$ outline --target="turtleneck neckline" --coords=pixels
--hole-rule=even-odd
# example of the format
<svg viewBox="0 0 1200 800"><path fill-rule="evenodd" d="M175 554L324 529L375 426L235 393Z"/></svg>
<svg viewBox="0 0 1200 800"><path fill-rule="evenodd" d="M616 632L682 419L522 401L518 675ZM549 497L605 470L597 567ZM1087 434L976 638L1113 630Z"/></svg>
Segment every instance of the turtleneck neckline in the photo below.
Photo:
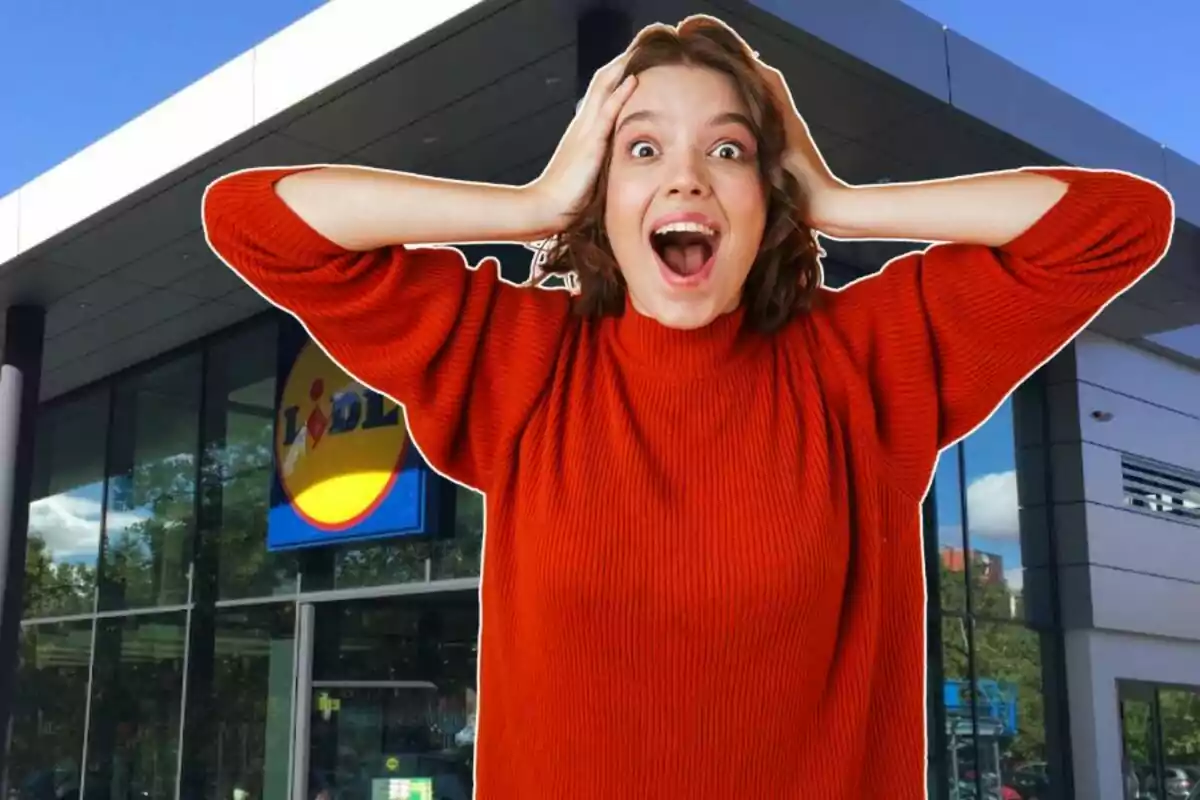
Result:
<svg viewBox="0 0 1200 800"><path fill-rule="evenodd" d="M694 376L719 371L744 355L755 338L745 323L746 315L744 304L729 313L724 313L702 328L687 330L670 328L636 310L627 297L623 315L613 321L613 335L620 350L634 362L663 376Z"/></svg>

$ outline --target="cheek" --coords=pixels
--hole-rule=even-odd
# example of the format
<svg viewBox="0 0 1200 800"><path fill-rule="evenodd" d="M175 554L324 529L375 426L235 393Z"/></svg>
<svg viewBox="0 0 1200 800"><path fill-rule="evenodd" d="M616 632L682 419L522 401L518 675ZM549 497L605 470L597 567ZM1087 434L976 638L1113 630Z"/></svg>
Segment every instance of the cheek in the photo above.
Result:
<svg viewBox="0 0 1200 800"><path fill-rule="evenodd" d="M643 216L648 198L646 191L636 182L613 175L608 182L605 212L605 226L610 241L615 251L619 253L639 244L642 237Z"/></svg>
<svg viewBox="0 0 1200 800"><path fill-rule="evenodd" d="M737 235L737 242L739 249L750 249L756 253L761 239L765 222L767 205L763 195L762 186L756 175L752 176L739 176L728 181L724 187L722 202L732 228Z"/></svg>

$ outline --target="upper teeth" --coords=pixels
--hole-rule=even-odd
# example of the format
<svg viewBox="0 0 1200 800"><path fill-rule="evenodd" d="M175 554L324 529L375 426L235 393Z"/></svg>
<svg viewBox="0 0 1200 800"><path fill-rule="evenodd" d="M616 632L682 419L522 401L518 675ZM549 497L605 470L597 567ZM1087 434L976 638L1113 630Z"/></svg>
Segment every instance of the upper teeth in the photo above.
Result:
<svg viewBox="0 0 1200 800"><path fill-rule="evenodd" d="M716 235L715 230L701 223L684 221L686 222L675 222L664 225L655 230L655 234L658 235L675 232L687 232L700 233L710 237Z"/></svg>

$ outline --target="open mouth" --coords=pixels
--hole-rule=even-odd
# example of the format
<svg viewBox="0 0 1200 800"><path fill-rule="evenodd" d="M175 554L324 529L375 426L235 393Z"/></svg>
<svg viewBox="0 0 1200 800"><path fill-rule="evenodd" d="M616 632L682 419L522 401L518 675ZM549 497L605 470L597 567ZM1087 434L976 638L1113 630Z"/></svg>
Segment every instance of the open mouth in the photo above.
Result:
<svg viewBox="0 0 1200 800"><path fill-rule="evenodd" d="M652 233L650 239L651 244L663 265L672 273L681 278L696 278L706 271L711 264L719 239L719 234L714 228L699 222L675 222L661 226Z"/></svg>

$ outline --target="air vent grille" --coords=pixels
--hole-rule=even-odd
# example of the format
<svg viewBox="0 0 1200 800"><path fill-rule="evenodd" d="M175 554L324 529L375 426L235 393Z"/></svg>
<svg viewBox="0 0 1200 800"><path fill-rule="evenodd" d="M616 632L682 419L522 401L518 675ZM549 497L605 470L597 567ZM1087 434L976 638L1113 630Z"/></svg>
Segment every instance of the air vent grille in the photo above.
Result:
<svg viewBox="0 0 1200 800"><path fill-rule="evenodd" d="M1174 466L1126 454L1122 454L1122 470L1124 499L1127 506L1170 517L1200 525L1200 473Z"/></svg>

